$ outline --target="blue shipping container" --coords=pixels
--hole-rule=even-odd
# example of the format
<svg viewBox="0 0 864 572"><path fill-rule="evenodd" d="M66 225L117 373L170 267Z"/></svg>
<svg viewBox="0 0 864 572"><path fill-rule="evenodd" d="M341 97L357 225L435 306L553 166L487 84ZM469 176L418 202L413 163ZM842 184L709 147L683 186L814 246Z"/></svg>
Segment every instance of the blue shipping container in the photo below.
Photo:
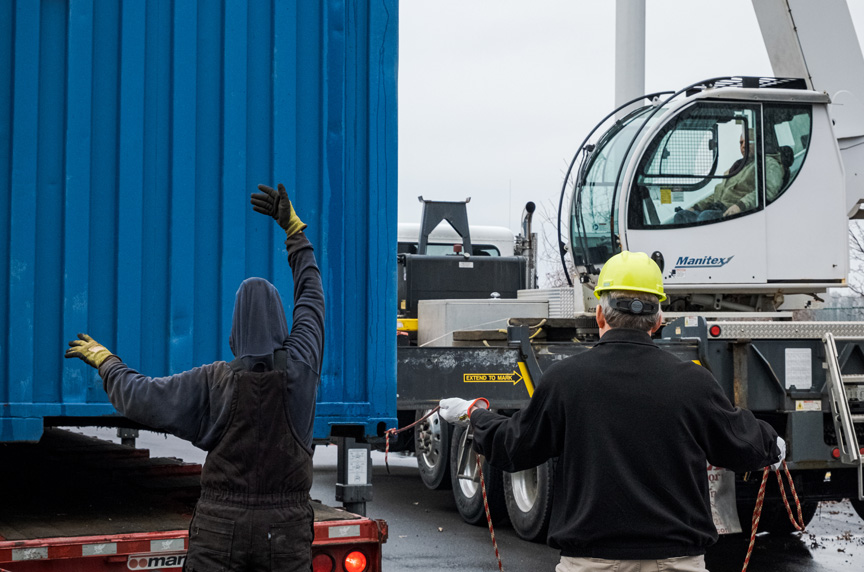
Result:
<svg viewBox="0 0 864 572"><path fill-rule="evenodd" d="M292 284L280 229L270 220L250 210L249 195L258 183L284 182L316 248L327 297L326 354L314 436L326 438L334 425L360 425L368 436L395 425L396 178L398 1L394 0L150 0L45 0L0 3L0 336L0 441L38 440L46 416L64 421L115 415L95 371L77 360L63 360L67 341L86 331L135 368L153 377L232 357L228 344L235 290L246 276L264 276L280 288L290 320Z"/></svg>

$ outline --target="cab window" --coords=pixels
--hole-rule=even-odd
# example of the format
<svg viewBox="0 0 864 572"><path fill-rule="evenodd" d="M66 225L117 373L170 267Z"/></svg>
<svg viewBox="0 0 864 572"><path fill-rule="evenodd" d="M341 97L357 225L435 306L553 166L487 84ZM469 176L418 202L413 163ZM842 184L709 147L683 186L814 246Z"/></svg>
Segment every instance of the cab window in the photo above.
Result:
<svg viewBox="0 0 864 572"><path fill-rule="evenodd" d="M618 219L617 197L621 197L619 188L623 170L634 150L634 139L638 140L642 129L663 117L664 113L655 113L655 108L649 105L635 110L617 122L603 135L590 152L585 163L579 170L571 208L570 228L573 260L577 266L602 263L620 250L620 244L614 232Z"/></svg>
<svg viewBox="0 0 864 572"><path fill-rule="evenodd" d="M710 224L732 217L741 216L759 208L762 182L761 131L759 107L751 104L716 102L699 102L679 114L650 143L638 167L628 206L628 227L636 229L677 227Z"/></svg>
<svg viewBox="0 0 864 572"><path fill-rule="evenodd" d="M808 150L812 127L812 112L810 106L799 106L775 104L764 105L766 172L766 193L767 205L771 203L782 195L790 186L801 169ZM779 182L776 173L773 178L771 170L779 164L783 168L779 173Z"/></svg>

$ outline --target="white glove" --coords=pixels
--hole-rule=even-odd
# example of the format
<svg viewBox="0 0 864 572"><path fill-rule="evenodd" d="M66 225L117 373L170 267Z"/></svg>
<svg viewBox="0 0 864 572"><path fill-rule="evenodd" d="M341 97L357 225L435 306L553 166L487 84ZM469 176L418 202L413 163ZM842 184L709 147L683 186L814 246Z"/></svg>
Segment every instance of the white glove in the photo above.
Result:
<svg viewBox="0 0 864 572"><path fill-rule="evenodd" d="M778 461L769 467L774 471L779 470L785 458L786 454L786 444L784 438L777 436L777 445L780 451L780 455Z"/></svg>
<svg viewBox="0 0 864 572"><path fill-rule="evenodd" d="M439 414L442 419L450 423L464 427L469 426L469 412L473 406L485 409L489 409L489 402L484 398L478 398L470 401L458 398L447 398L441 400L439 404L440 408Z"/></svg>

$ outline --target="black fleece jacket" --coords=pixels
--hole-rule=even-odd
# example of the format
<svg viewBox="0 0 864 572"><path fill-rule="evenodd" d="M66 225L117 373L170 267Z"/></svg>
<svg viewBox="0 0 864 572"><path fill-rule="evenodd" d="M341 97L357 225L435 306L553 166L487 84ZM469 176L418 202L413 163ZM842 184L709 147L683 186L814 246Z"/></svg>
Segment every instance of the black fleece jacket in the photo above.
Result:
<svg viewBox="0 0 864 572"><path fill-rule="evenodd" d="M475 448L494 466L507 471L524 470L558 456L554 481L554 500L548 538L550 546L560 549L563 556L614 559L655 559L702 554L718 537L711 515L706 463L739 471L757 470L778 460L777 433L766 423L756 419L750 411L734 408L708 370L659 349L645 332L613 328L590 351L554 364L544 373L528 407L509 418L481 409L471 414Z"/></svg>

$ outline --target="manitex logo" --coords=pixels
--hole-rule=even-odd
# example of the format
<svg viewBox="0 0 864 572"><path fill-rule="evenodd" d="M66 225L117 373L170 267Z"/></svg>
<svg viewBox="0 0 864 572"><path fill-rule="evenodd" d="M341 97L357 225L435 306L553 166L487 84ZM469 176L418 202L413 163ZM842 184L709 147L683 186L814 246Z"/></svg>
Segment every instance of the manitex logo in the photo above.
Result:
<svg viewBox="0 0 864 572"><path fill-rule="evenodd" d="M734 258L734 256L726 257L722 257L708 256L696 258L684 256L677 258L676 269L699 268L719 268L724 266Z"/></svg>
<svg viewBox="0 0 864 572"><path fill-rule="evenodd" d="M129 555L127 562L127 566L129 570L159 570L169 568L182 568L186 559L186 552L182 553L160 554L145 554Z"/></svg>

